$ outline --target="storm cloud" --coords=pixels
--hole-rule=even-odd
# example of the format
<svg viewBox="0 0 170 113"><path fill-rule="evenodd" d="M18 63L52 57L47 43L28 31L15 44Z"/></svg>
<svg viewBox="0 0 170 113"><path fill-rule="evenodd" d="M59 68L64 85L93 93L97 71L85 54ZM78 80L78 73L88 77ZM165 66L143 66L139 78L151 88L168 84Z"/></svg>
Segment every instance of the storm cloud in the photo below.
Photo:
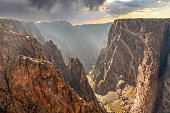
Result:
<svg viewBox="0 0 170 113"><path fill-rule="evenodd" d="M161 9L163 7L167 5L167 3L170 3L170 0L114 0L111 2L107 0L0 0L0 17L4 17L13 18L32 21L52 21L57 20L68 21L74 24L87 23L85 22L99 20L103 18L107 18L108 14L111 19L117 17L121 15L127 14L134 11L143 11L143 9L148 8L157 8ZM102 5L105 9L98 8Z"/></svg>
<svg viewBox="0 0 170 113"><path fill-rule="evenodd" d="M62 7L66 9L70 9L68 8L73 7L73 4L78 3L78 5L81 5L83 9L83 7L85 7L90 9L91 10L95 9L96 10L102 5L103 5L106 0L29 0L29 1L33 7L36 7L38 9L43 9L48 10L48 11L52 9L56 4L61 6Z"/></svg>
<svg viewBox="0 0 170 113"><path fill-rule="evenodd" d="M47 10L50 10L54 5L55 7L55 4L57 0L29 0L32 6L37 8L38 9L42 9L43 8Z"/></svg>
<svg viewBox="0 0 170 113"><path fill-rule="evenodd" d="M83 0L83 2L84 6L89 8L92 9L96 9L102 5L103 5L106 0Z"/></svg>

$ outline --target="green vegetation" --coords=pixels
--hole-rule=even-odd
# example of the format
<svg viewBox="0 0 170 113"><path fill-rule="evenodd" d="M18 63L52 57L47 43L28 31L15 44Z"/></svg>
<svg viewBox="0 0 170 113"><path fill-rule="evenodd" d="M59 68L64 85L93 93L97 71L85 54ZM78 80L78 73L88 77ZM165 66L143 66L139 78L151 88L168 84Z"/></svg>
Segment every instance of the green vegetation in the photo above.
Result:
<svg viewBox="0 0 170 113"><path fill-rule="evenodd" d="M92 88L94 88L94 82L91 77L90 75L91 74L87 75L88 80L91 87Z"/></svg>
<svg viewBox="0 0 170 113"><path fill-rule="evenodd" d="M117 112L109 102L107 105L110 110L116 113L117 113Z"/></svg>
<svg viewBox="0 0 170 113"><path fill-rule="evenodd" d="M127 111L121 106L123 105L119 105L119 110L115 110L111 104L109 103L108 102L107 106L109 109L115 113L127 113Z"/></svg>
<svg viewBox="0 0 170 113"><path fill-rule="evenodd" d="M100 98L96 96L98 102L100 102Z"/></svg>

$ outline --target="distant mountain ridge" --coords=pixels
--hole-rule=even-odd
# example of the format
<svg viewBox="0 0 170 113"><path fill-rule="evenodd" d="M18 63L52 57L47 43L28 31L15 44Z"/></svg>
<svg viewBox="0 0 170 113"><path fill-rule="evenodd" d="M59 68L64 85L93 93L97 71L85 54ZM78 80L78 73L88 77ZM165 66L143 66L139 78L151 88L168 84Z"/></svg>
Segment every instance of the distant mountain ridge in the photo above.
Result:
<svg viewBox="0 0 170 113"><path fill-rule="evenodd" d="M13 31L19 34L21 34L33 36L41 43L45 43L46 41L44 37L42 36L38 28L34 23L35 22L21 21L13 19L4 18L0 18L0 24L2 24L2 25L7 27L8 29Z"/></svg>
<svg viewBox="0 0 170 113"><path fill-rule="evenodd" d="M111 23L99 24L92 24L76 25L75 27L80 29L89 34L90 37L96 45L99 50L99 52L102 48L106 47L107 43L107 39L109 31L110 28L112 23L110 22Z"/></svg>
<svg viewBox="0 0 170 113"><path fill-rule="evenodd" d="M111 23L103 24L94 24L78 25L74 26L70 23L65 21L58 21L37 23L25 21L15 20L17 19L0 18L0 24L17 33L35 37L41 44L43 44L48 40L52 40L57 47L61 50L62 55L65 62L68 63L70 57L78 57L84 66L86 72L88 72L92 67L95 63L99 54L99 51L106 46L107 42L108 33L111 25Z"/></svg>
<svg viewBox="0 0 170 113"><path fill-rule="evenodd" d="M55 21L51 22L43 22L36 25L39 27L41 33L45 38L46 36L46 40L53 40L53 41L58 47L61 51L63 57L66 63L67 63L70 57L78 57L83 64L85 68L86 72L89 71L90 67L92 67L95 63L100 50L107 44L107 40L108 34L111 24L112 23L102 24L96 24L82 25L78 25L74 26L68 22L62 21Z"/></svg>

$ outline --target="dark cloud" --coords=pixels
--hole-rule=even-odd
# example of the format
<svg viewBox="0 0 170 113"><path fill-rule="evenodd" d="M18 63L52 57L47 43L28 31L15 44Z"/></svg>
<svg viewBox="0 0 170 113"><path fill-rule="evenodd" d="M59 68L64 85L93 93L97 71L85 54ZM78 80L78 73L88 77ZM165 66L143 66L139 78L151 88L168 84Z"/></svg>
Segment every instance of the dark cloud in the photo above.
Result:
<svg viewBox="0 0 170 113"><path fill-rule="evenodd" d="M156 0L133 0L125 2L121 0L114 0L114 2L105 6L108 9L106 13L106 11L95 10L103 4L105 0L0 0L0 17L6 17L19 19L35 21L41 20L39 21L49 21L60 20L72 22L75 24L77 24L89 21L94 21L102 18L109 14L109 15L113 15L113 17L114 17L131 12L136 11L142 11L142 9L149 8L159 8L164 7L169 0L158 0L163 2L161 2L161 3ZM81 10L85 7L90 9L92 10L86 11L88 12Z"/></svg>
<svg viewBox="0 0 170 113"><path fill-rule="evenodd" d="M41 8L48 10L50 10L54 5L55 7L55 4L57 0L29 0L32 6L37 8L38 9L43 9Z"/></svg>
<svg viewBox="0 0 170 113"><path fill-rule="evenodd" d="M83 0L84 6L90 8L91 10L94 9L99 9L97 8L104 4L104 2L107 0Z"/></svg>
<svg viewBox="0 0 170 113"><path fill-rule="evenodd" d="M30 12L28 7L26 3L21 2L17 0L18 1L12 0L0 0L0 16L2 17L17 18L19 17L23 19L26 18L30 17L31 18L32 13Z"/></svg>
<svg viewBox="0 0 170 113"><path fill-rule="evenodd" d="M103 5L106 0L29 0L29 1L33 7L37 7L35 8L40 9L51 10L55 5L55 4L59 5L64 8L67 9L71 8L72 6L73 8L73 4L78 3L80 3L77 5L82 5L82 9L84 7L86 7L92 10L95 9L95 10L98 9L99 6Z"/></svg>

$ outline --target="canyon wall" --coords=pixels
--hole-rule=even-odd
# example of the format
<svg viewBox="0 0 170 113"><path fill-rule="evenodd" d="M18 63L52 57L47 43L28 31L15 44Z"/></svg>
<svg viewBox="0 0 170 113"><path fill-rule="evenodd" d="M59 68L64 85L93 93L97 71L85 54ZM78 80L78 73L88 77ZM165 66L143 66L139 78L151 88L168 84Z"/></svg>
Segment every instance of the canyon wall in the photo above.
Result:
<svg viewBox="0 0 170 113"><path fill-rule="evenodd" d="M94 96L93 100L83 100L84 98L75 91L76 88L70 86L74 81L71 76L71 71L68 67L64 62L62 58L61 53L53 43L52 41L49 41L42 46L34 37L18 33L20 30L16 32L11 29L8 29L7 25L0 24L0 93L0 111L4 112L23 113L31 112L32 113L36 112L45 113L59 113L57 112L66 113L64 112L78 113L82 112L83 113L89 112L90 113L96 112L101 112L99 107L95 101L96 101ZM88 84L87 78L82 80L83 84ZM89 93L89 89L84 88L85 93ZM94 95L92 89L90 93ZM78 66L75 71L80 68ZM81 67L83 71L83 67L81 66ZM76 76L81 76L80 74Z"/></svg>
<svg viewBox="0 0 170 113"><path fill-rule="evenodd" d="M170 45L169 43L170 37L170 19L121 19L119 20L115 20L110 30L108 39L108 43L106 48L101 50L100 56L98 58L93 75L95 83L95 87L94 90L97 94L104 95L111 91L117 92L118 97L124 101L124 107L127 111L145 113L158 112L158 109L163 109L166 113L169 109L169 103L168 94L170 94L169 89L169 70L168 57ZM132 88L131 92L130 92L130 87ZM165 106L163 108L159 106Z"/></svg>
<svg viewBox="0 0 170 113"><path fill-rule="evenodd" d="M81 63L78 59L79 58L70 58L69 61L68 66L71 73L71 75L72 79L70 84L75 90L81 98L82 98L87 102L92 102L99 108L100 108L99 104L95 95L93 92L93 91L90 85L89 84L88 80L85 73L84 69Z"/></svg>
<svg viewBox="0 0 170 113"><path fill-rule="evenodd" d="M70 57L77 57L82 63L85 69L85 71L86 73L90 71L93 66L94 66L98 56L101 49L102 48L106 46L108 34L111 24L112 23L103 24L99 24L81 25L77 25L75 26L68 22L64 21L53 21L51 22L44 22L37 24L40 30L42 35L48 40L52 40L53 41L56 46L57 44L58 49L61 50L62 55L65 62L66 63L68 63Z"/></svg>

